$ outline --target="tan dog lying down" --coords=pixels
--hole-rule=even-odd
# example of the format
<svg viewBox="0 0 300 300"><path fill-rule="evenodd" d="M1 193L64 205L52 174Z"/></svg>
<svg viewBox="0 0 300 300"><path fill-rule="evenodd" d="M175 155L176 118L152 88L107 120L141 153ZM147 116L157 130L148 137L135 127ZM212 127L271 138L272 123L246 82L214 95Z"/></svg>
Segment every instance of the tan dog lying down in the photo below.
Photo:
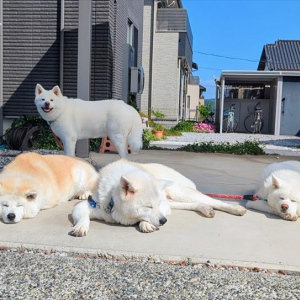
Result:
<svg viewBox="0 0 300 300"><path fill-rule="evenodd" d="M85 198L85 195L93 191L97 184L98 178L98 174L92 166L86 162L79 159L60 155L41 155L34 153L20 154L11 163L6 166L0 176L0 212L5 223L17 223L23 218L34 218L41 209L47 209L55 206L62 202L65 202L75 197Z"/></svg>

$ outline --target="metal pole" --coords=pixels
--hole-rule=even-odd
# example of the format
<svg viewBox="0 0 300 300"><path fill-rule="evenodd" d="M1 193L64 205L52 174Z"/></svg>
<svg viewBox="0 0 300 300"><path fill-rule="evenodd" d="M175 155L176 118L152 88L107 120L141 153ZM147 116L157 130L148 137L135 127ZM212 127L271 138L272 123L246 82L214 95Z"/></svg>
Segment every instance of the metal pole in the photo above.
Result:
<svg viewBox="0 0 300 300"><path fill-rule="evenodd" d="M77 97L81 99L89 101L90 99L91 73L91 53L92 31L92 0L79 0L79 10L78 33L78 53L77 76ZM76 155L79 157L88 157L89 153L89 140L81 140L77 142L76 149Z"/></svg>
<svg viewBox="0 0 300 300"><path fill-rule="evenodd" d="M65 5L64 0L61 0L61 7L60 26L60 88L63 94L63 86L64 80L63 82L64 70L64 31L64 21Z"/></svg>
<svg viewBox="0 0 300 300"><path fill-rule="evenodd" d="M4 1L0 0L0 133L2 136L3 132L3 2Z"/></svg>
<svg viewBox="0 0 300 300"><path fill-rule="evenodd" d="M220 133L222 133L223 121L223 116L224 104L224 100L225 84L225 79L226 78L222 77L221 82L221 88L220 105L220 117L219 115L220 119L219 118L220 122Z"/></svg>
<svg viewBox="0 0 300 300"><path fill-rule="evenodd" d="M278 77L277 82L277 90L275 110L275 122L274 135L280 135L281 116L281 109L282 95L283 77Z"/></svg>

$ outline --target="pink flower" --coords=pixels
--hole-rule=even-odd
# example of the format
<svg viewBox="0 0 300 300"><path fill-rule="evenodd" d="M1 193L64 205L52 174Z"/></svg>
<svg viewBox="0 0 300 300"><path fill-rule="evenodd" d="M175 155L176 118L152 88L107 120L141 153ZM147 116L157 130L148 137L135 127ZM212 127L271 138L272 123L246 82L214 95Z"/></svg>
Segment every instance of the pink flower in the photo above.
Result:
<svg viewBox="0 0 300 300"><path fill-rule="evenodd" d="M216 128L213 124L203 123L194 123L193 129L195 132L199 132L214 133Z"/></svg>

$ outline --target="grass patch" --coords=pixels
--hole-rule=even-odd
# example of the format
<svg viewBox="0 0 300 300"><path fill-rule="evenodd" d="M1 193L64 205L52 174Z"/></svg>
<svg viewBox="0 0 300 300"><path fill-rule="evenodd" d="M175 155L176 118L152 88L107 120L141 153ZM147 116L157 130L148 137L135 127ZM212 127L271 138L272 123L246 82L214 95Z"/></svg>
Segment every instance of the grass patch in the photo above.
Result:
<svg viewBox="0 0 300 300"><path fill-rule="evenodd" d="M225 143L215 144L212 142L199 143L189 144L181 147L177 149L171 149L155 147L149 147L148 150L161 150L176 151L180 151L200 153L221 153L241 155L264 155L265 153L263 149L262 149L257 141L247 141L242 143L237 142L237 143L232 145L227 142Z"/></svg>

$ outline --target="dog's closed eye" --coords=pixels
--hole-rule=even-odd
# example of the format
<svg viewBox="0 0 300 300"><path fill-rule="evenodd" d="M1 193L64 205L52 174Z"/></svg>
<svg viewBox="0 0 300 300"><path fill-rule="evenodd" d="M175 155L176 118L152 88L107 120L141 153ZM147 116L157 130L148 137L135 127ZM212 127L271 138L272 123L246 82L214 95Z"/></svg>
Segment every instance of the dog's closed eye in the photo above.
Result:
<svg viewBox="0 0 300 300"><path fill-rule="evenodd" d="M144 207L147 208L153 209L153 206L149 205Z"/></svg>
<svg viewBox="0 0 300 300"><path fill-rule="evenodd" d="M285 200L285 197L280 197L281 200Z"/></svg>
<svg viewBox="0 0 300 300"><path fill-rule="evenodd" d="M5 207L8 207L8 205L6 204L1 204Z"/></svg>
<svg viewBox="0 0 300 300"><path fill-rule="evenodd" d="M15 205L18 207L22 207L24 205L20 204Z"/></svg>

